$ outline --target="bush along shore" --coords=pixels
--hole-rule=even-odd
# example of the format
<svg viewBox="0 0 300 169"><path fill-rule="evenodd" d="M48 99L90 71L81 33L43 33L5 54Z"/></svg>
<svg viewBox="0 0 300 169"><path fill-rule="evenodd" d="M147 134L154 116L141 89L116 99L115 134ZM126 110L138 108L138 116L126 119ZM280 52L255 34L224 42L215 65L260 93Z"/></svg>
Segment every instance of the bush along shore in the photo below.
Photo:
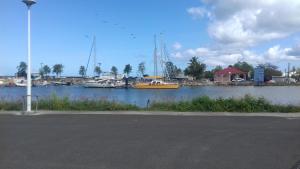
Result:
<svg viewBox="0 0 300 169"><path fill-rule="evenodd" d="M300 106L286 105L278 105L272 104L263 98L256 98L246 95L245 97L238 99L231 98L225 99L221 98L217 99L212 99L206 96L201 97L194 99L190 101L168 102L153 102L146 108L139 107L135 105L121 103L104 100L91 100L87 99L79 100L72 100L67 97L61 98L54 95L50 97L39 100L38 105L38 110L59 111L164 111L187 112L244 112L248 113L255 112L272 112L291 113L300 112ZM0 111L22 111L23 107L22 99L18 101L0 101ZM35 107L37 103L33 101L33 107Z"/></svg>

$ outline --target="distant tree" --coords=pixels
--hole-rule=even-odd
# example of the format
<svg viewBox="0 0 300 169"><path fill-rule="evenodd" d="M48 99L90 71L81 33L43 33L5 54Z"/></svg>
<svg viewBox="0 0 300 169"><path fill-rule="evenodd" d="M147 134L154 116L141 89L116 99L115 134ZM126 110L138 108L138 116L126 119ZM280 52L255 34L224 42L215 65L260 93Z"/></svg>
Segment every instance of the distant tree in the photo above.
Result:
<svg viewBox="0 0 300 169"><path fill-rule="evenodd" d="M223 70L223 67L219 65L215 67L212 71L213 72L215 72Z"/></svg>
<svg viewBox="0 0 300 169"><path fill-rule="evenodd" d="M264 77L265 81L269 81L272 80L272 76L282 76L282 73L279 69L278 71L278 67L269 63L265 63L267 64L262 64L258 66L265 68L264 69Z"/></svg>
<svg viewBox="0 0 300 169"><path fill-rule="evenodd" d="M185 75L188 75L193 77L193 78L198 80L203 78L205 69L206 69L206 65L200 62L199 62L197 57L193 57L190 61L190 62L188 66L184 71Z"/></svg>
<svg viewBox="0 0 300 169"><path fill-rule="evenodd" d="M250 74L250 77L247 78L250 78L254 76L254 69L252 65L246 62L238 62L236 63L235 63L233 67L237 68L244 72L248 72L246 73Z"/></svg>
<svg viewBox="0 0 300 169"><path fill-rule="evenodd" d="M61 76L61 74L63 71L64 66L61 64L55 64L53 67L52 71L54 71L52 72L56 74L56 78L57 77Z"/></svg>
<svg viewBox="0 0 300 169"><path fill-rule="evenodd" d="M117 67L114 66L111 68L111 72L114 76L116 80L118 74L118 70Z"/></svg>
<svg viewBox="0 0 300 169"><path fill-rule="evenodd" d="M179 75L182 71L181 69L177 68L177 66L176 66L170 61L168 62L166 62L165 67L166 65L166 69L165 71L166 77L169 76L169 78L173 79L174 78Z"/></svg>
<svg viewBox="0 0 300 169"><path fill-rule="evenodd" d="M79 71L79 76L80 74L83 78L86 74L86 70L85 66L80 66Z"/></svg>
<svg viewBox="0 0 300 169"><path fill-rule="evenodd" d="M48 65L44 65L42 69L43 69L43 72L45 76L47 76L51 73L51 69Z"/></svg>
<svg viewBox="0 0 300 169"><path fill-rule="evenodd" d="M101 75L102 71L100 67L101 66L96 66L94 69L94 71L97 75L99 77Z"/></svg>
<svg viewBox="0 0 300 169"><path fill-rule="evenodd" d="M127 78L132 71L132 66L130 64L126 64L128 65L125 65L124 71L123 71L127 76Z"/></svg>
<svg viewBox="0 0 300 169"><path fill-rule="evenodd" d="M205 71L204 74L204 78L208 79L212 81L213 81L214 77L214 72L212 71Z"/></svg>
<svg viewBox="0 0 300 169"><path fill-rule="evenodd" d="M145 69L146 71L145 66L145 62L141 62L138 66L138 71L141 76L144 76L145 74Z"/></svg>
<svg viewBox="0 0 300 169"><path fill-rule="evenodd" d="M17 66L17 76L20 77L26 77L27 75L27 64L24 62L20 62L19 66Z"/></svg>
<svg viewBox="0 0 300 169"><path fill-rule="evenodd" d="M43 79L45 75L45 73L43 67L39 69L39 74Z"/></svg>

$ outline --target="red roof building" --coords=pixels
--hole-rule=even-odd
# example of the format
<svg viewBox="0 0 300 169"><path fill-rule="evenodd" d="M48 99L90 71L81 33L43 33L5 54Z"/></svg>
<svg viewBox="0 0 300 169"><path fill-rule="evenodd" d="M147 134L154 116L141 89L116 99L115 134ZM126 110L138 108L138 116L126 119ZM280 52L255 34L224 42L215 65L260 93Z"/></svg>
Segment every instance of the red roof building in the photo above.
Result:
<svg viewBox="0 0 300 169"><path fill-rule="evenodd" d="M231 82L233 82L231 81L237 78L241 78L245 80L246 80L247 72L244 72L237 68L233 67L228 67L228 68L218 71L214 73L214 82L216 83L227 84Z"/></svg>

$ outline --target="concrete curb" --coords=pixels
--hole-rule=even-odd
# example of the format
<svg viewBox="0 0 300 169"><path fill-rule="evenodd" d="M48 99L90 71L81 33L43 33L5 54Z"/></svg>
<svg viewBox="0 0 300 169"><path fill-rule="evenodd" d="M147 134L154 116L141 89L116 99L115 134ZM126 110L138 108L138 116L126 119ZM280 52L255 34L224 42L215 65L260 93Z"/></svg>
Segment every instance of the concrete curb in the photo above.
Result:
<svg viewBox="0 0 300 169"><path fill-rule="evenodd" d="M43 111L35 112L28 114L20 112L14 111L0 111L0 115L27 115L32 116L53 115L134 115L155 116L228 116L237 117L235 116L248 117L275 117L294 118L300 118L300 113L247 113L239 113L217 112L162 112L132 111Z"/></svg>

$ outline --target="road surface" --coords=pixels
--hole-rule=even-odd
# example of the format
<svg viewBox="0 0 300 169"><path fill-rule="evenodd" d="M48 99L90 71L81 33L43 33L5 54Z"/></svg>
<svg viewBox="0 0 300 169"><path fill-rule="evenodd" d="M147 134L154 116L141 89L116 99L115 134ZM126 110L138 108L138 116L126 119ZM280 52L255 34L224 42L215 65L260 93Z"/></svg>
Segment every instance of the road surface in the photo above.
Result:
<svg viewBox="0 0 300 169"><path fill-rule="evenodd" d="M158 116L128 115L61 115L26 116L0 115L0 168L7 169L291 169L300 159L300 118L266 117L202 116L172 116L162 115Z"/></svg>

